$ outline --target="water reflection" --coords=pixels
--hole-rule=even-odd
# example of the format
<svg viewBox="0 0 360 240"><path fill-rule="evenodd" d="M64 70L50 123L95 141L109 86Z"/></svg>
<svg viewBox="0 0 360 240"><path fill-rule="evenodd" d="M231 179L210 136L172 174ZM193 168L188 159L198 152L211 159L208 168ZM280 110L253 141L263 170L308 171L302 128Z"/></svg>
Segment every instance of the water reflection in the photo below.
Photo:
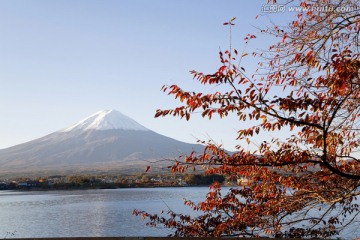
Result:
<svg viewBox="0 0 360 240"><path fill-rule="evenodd" d="M187 198L196 202L204 199L208 191L208 187L193 187L191 188L171 188L96 190L66 191L30 192L0 191L0 239L5 237L26 238L38 237L42 238L49 237L94 237L101 236L105 237L120 236L166 236L170 233L170 229L165 229L161 227L155 228L146 227L144 222L140 218L132 215L133 209L141 209L151 213L157 213L168 208L176 212L195 214L188 207L183 205L183 198ZM344 238L356 236L360 235L360 230L357 225L342 234ZM228 188L222 190L226 192ZM15 233L14 237L10 233Z"/></svg>
<svg viewBox="0 0 360 240"><path fill-rule="evenodd" d="M6 191L0 192L0 238L8 232L16 232L14 237L20 238L25 237L59 237L114 236L165 236L169 234L169 230L161 228L156 229L145 227L143 221L138 217L132 215L133 209L142 209L154 213L158 213L169 206L173 211L190 212L188 208L183 205L183 198L188 198L194 200L202 200L208 190L206 187L195 188L170 188L136 189L96 190L66 191L36 192L16 192Z"/></svg>

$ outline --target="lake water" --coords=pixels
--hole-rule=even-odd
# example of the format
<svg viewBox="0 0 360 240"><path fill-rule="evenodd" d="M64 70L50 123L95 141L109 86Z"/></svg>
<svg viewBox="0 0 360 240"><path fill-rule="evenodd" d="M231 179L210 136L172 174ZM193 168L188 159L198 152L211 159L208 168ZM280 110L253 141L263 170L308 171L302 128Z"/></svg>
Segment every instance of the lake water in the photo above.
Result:
<svg viewBox="0 0 360 240"><path fill-rule="evenodd" d="M166 236L170 233L170 229L146 227L144 222L138 217L132 215L133 209L140 209L152 213L158 213L169 208L177 212L186 213L191 213L190 209L182 204L185 197L196 202L204 199L208 191L208 187L188 187L186 188L145 188L102 190L49 191L47 192L32 192L0 191L0 238L63 237L92 237L101 236L105 237L118 236ZM353 239L360 236L359 224L355 229L353 228L341 235L346 239ZM227 187L222 190L226 191Z"/></svg>
<svg viewBox="0 0 360 240"><path fill-rule="evenodd" d="M51 191L45 192L32 192L0 191L0 239L5 238L56 237L119 236L167 236L170 229L146 227L144 222L138 217L132 215L133 209L139 209L154 213L160 213L160 211L170 208L175 211L184 212L190 212L188 207L183 206L183 198L187 198L195 201L203 199L208 191L208 187L193 187L189 188L145 188L102 190Z"/></svg>

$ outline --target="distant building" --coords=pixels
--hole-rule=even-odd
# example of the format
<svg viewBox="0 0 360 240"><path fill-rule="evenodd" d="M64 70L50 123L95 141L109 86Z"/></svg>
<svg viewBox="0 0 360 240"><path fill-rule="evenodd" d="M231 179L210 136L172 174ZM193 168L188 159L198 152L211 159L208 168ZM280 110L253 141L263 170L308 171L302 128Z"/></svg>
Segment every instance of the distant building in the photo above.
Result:
<svg viewBox="0 0 360 240"><path fill-rule="evenodd" d="M237 179L237 184L240 186L246 186L252 183L253 182L249 179L245 177L242 177Z"/></svg>
<svg viewBox="0 0 360 240"><path fill-rule="evenodd" d="M4 190L8 189L8 184L5 182L0 182L0 190Z"/></svg>
<svg viewBox="0 0 360 240"><path fill-rule="evenodd" d="M24 182L20 182L18 183L18 187L23 188L30 188L35 187L37 186L37 182L33 181L28 181Z"/></svg>

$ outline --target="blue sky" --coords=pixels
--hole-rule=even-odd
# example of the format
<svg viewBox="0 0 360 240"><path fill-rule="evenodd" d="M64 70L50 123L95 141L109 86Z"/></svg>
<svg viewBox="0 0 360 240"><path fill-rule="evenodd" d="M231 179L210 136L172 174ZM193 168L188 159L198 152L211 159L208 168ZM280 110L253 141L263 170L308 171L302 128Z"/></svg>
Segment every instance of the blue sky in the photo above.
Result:
<svg viewBox="0 0 360 240"><path fill-rule="evenodd" d="M256 15L261 14L261 8L265 1L240 0L198 0L194 1L144 0L64 0L60 1L30 0L2 0L0 4L0 133L0 148L4 148L40 137L68 126L100 110L107 109L116 109L134 119L146 127L159 133L182 141L195 143L196 138L204 140L212 139L231 150L236 144L236 130L240 129L243 123L238 121L235 116L220 120L216 118L210 121L202 118L196 113L189 122L172 117L153 119L156 109L176 107L179 102L159 91L163 84L177 84L188 90L203 91L203 87L194 81L188 71L193 69L205 72L213 72L218 66L218 50L228 48L229 38L228 29L221 24L233 17L237 17L233 37L234 46L242 50L244 36L248 33L258 33L254 26L264 26L271 16L255 20ZM264 41L257 40L251 48L263 47ZM245 67L253 69L255 64L249 61Z"/></svg>

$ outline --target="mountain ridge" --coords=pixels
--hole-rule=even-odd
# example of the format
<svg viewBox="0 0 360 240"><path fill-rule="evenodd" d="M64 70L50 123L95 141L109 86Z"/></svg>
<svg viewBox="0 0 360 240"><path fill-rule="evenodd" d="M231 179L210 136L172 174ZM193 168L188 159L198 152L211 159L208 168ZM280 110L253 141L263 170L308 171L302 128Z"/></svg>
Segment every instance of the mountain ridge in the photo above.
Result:
<svg viewBox="0 0 360 240"><path fill-rule="evenodd" d="M126 172L128 168L139 171L144 171L145 167L151 162L159 162L159 160L172 159L177 158L181 155L188 154L193 151L198 152L203 151L204 147L202 145L185 143L162 135L144 127L132 119L114 110L106 110L98 112L71 126L37 139L5 149L0 150L0 163L1 165L0 174L8 172L19 172L50 171L54 172L61 171L68 169L74 171L81 171L81 169L90 169L94 170L104 168L112 170L118 169ZM165 160L161 166L165 167ZM170 165L168 161L166 164Z"/></svg>
<svg viewBox="0 0 360 240"><path fill-rule="evenodd" d="M118 111L112 109L110 110L105 110L99 111L92 115L78 122L71 126L59 131L66 132L76 130L88 130L92 129L97 130L122 129L127 130L131 130L148 131L150 130L141 125L134 120L121 113Z"/></svg>

